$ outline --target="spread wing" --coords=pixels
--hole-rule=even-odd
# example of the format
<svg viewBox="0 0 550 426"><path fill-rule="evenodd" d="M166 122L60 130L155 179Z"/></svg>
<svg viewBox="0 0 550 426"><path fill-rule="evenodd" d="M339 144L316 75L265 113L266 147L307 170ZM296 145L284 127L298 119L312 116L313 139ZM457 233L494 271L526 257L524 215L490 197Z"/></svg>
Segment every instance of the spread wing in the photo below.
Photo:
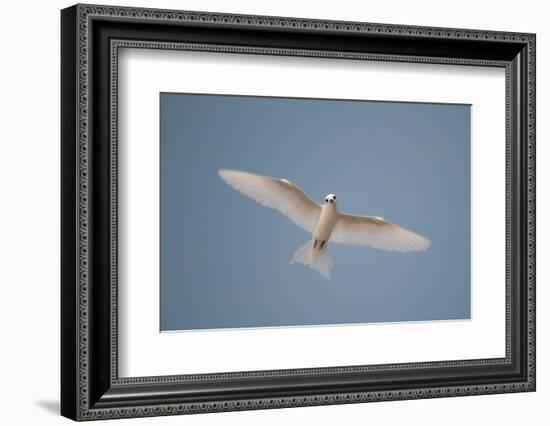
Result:
<svg viewBox="0 0 550 426"><path fill-rule="evenodd" d="M321 210L321 206L310 198L297 186L291 182L285 179L280 179L233 170L221 169L218 173L221 178L236 190L260 203L261 205L272 208L280 212L287 217L297 225L308 232L313 232L320 215Z"/></svg>
<svg viewBox="0 0 550 426"><path fill-rule="evenodd" d="M424 237L388 221L380 217L372 216L357 216L345 214L341 214L336 224L332 234L330 240L338 243L354 245L368 245L378 249L404 252L413 251L424 251L430 246L430 240Z"/></svg>

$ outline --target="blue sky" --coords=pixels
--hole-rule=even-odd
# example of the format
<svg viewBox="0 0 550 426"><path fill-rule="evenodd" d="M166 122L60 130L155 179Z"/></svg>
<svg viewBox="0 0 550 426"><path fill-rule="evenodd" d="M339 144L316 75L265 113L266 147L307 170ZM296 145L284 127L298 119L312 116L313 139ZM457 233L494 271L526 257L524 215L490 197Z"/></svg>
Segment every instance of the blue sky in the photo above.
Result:
<svg viewBox="0 0 550 426"><path fill-rule="evenodd" d="M178 94L160 94L161 131L161 330L174 330L460 319L470 318L470 105L457 105ZM293 252L311 237L276 211L263 207L229 187L216 175L219 168L229 168L290 179L319 203L327 193L336 193L341 211L381 216L430 238L432 245L426 253L395 253L364 247L329 244L333 265L330 282L303 265L289 265Z"/></svg>

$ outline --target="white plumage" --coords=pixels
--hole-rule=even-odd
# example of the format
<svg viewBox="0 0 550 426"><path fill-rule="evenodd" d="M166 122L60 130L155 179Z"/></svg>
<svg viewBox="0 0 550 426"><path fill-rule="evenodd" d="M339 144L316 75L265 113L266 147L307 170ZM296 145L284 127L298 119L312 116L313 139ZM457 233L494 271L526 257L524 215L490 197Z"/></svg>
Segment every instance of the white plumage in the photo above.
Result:
<svg viewBox="0 0 550 426"><path fill-rule="evenodd" d="M275 178L234 170L223 169L218 172L220 177L236 190L265 206L279 211L297 225L312 235L312 239L299 248L292 258L291 263L301 263L313 268L329 280L332 263L327 249L329 241L353 245L367 245L378 249L405 252L426 250L431 242L426 238L377 216L359 216L340 213L337 208L336 197L333 193L326 196L324 205L318 204L296 185L288 180Z"/></svg>

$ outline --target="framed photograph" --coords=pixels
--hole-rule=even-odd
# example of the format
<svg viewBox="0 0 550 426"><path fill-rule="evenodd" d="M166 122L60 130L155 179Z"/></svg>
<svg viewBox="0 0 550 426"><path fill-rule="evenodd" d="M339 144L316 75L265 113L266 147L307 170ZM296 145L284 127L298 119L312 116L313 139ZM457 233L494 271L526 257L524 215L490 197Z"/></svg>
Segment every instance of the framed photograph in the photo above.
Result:
<svg viewBox="0 0 550 426"><path fill-rule="evenodd" d="M535 35L518 33L85 5L77 5L61 11L62 85L62 341L61 412L73 420L86 420L516 392L535 390Z"/></svg>

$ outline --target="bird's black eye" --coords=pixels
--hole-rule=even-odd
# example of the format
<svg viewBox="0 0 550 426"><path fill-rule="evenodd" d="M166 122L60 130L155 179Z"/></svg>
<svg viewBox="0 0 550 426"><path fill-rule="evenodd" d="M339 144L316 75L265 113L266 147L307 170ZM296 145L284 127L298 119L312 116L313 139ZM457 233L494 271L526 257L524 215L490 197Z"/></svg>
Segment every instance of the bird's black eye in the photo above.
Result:
<svg viewBox="0 0 550 426"><path fill-rule="evenodd" d="M336 196L334 194L333 199L336 200Z"/></svg>

